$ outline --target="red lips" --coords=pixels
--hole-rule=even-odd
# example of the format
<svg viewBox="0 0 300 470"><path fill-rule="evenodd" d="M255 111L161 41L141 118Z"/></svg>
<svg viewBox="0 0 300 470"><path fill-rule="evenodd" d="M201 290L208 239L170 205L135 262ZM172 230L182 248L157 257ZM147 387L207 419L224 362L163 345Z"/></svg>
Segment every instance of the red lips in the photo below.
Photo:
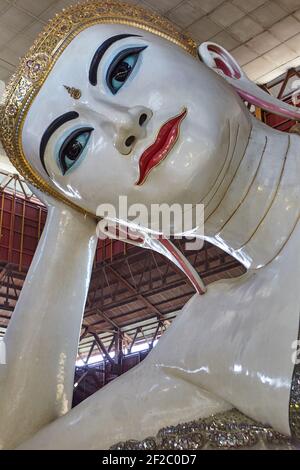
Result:
<svg viewBox="0 0 300 470"><path fill-rule="evenodd" d="M181 123L188 113L186 107L181 114L171 119L163 125L159 132L155 142L149 147L145 150L141 157L139 162L140 176L138 181L135 185L142 185L153 168L154 168L164 160L167 156L174 146L177 140L179 133Z"/></svg>

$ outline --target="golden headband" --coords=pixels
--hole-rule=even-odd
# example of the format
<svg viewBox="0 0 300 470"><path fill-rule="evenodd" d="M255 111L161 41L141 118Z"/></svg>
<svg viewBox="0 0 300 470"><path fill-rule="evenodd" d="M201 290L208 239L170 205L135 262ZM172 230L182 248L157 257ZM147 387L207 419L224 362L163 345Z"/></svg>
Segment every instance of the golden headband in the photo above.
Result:
<svg viewBox="0 0 300 470"><path fill-rule="evenodd" d="M196 46L193 40L178 31L172 23L154 13L139 7L113 0L107 1L88 0L87 2L71 6L55 16L48 24L36 40L26 55L21 61L16 72L9 82L0 107L0 138L6 152L12 163L28 182L43 191L65 202L75 208L80 209L57 191L45 180L39 175L26 159L22 146L22 128L29 109L33 101L61 54L76 36L85 29L96 24L121 24L136 27L155 34L180 46L192 55L196 55Z"/></svg>

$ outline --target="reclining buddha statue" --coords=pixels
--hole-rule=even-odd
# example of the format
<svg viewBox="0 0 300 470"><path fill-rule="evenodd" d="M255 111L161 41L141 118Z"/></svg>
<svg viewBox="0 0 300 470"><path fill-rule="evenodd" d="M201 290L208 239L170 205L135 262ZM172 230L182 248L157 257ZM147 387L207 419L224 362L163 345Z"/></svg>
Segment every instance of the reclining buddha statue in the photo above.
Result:
<svg viewBox="0 0 300 470"><path fill-rule="evenodd" d="M135 5L109 1L89 0L64 10L48 23L20 64L6 89L0 112L0 136L6 152L13 164L48 207L47 223L4 339L7 360L0 373L0 449L79 449L142 448L182 444L184 433L190 431L186 446L264 446L255 436L264 436L264 443L281 440L287 444L300 438L300 367L299 363L300 267L300 136L273 130L254 117L246 107L244 101L295 120L300 118L299 110L274 98L252 83L226 50L212 42L199 46L165 19ZM224 250L243 264L246 273L237 278L222 280L205 287L198 275L163 233L152 245L179 265L195 285L196 292L146 359L138 366L112 382L76 407L71 409L76 355L97 240L97 208L103 203L117 207L120 195L127 197L128 205L175 204L204 205L205 224L202 238ZM141 236L136 243L146 248L152 247L145 229L139 225Z"/></svg>

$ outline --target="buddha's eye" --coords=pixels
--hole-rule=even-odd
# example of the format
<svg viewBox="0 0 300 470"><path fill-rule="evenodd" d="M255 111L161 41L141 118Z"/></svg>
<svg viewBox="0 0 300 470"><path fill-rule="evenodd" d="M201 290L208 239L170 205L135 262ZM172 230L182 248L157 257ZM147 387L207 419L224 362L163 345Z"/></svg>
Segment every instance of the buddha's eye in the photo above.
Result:
<svg viewBox="0 0 300 470"><path fill-rule="evenodd" d="M86 147L89 140L91 134L94 129L93 128L85 127L86 128L81 128L74 131L68 136L62 145L60 149L58 159L60 168L64 176L68 172L79 159L82 155Z"/></svg>
<svg viewBox="0 0 300 470"><path fill-rule="evenodd" d="M122 51L118 54L110 65L107 74L106 78L107 84L113 94L116 94L122 87L131 74L135 67L137 63L140 53L148 47L146 46L140 47L129 48Z"/></svg>

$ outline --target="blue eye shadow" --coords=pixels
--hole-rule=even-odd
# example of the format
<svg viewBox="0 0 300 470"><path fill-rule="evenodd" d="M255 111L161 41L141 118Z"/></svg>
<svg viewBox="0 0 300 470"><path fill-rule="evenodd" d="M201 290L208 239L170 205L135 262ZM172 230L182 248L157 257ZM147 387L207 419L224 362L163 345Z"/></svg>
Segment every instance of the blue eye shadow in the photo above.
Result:
<svg viewBox="0 0 300 470"><path fill-rule="evenodd" d="M70 173L73 169L75 170L86 156L88 149L88 144L92 133L90 133L83 150L77 161L73 162L73 164L65 173L59 158L61 149L67 138L74 132L83 128L88 127L83 124L80 126L75 126L66 130L58 139L55 145L54 150L54 158L57 166L60 172L63 176ZM79 139L83 138L83 134L77 137Z"/></svg>
<svg viewBox="0 0 300 470"><path fill-rule="evenodd" d="M114 51L115 52L105 59L101 74L101 82L104 86L107 93L111 94L112 92L107 82L107 77L108 71L110 66L120 53L126 50L135 49L139 48L144 47L144 50L148 48L148 45L144 45L140 43L139 44L135 43L135 44L126 45L126 47L120 47ZM125 85L130 83L130 81L134 79L139 72L142 64L143 58L142 50L138 55L138 57L134 67L126 81L122 85L120 88L123 88Z"/></svg>

